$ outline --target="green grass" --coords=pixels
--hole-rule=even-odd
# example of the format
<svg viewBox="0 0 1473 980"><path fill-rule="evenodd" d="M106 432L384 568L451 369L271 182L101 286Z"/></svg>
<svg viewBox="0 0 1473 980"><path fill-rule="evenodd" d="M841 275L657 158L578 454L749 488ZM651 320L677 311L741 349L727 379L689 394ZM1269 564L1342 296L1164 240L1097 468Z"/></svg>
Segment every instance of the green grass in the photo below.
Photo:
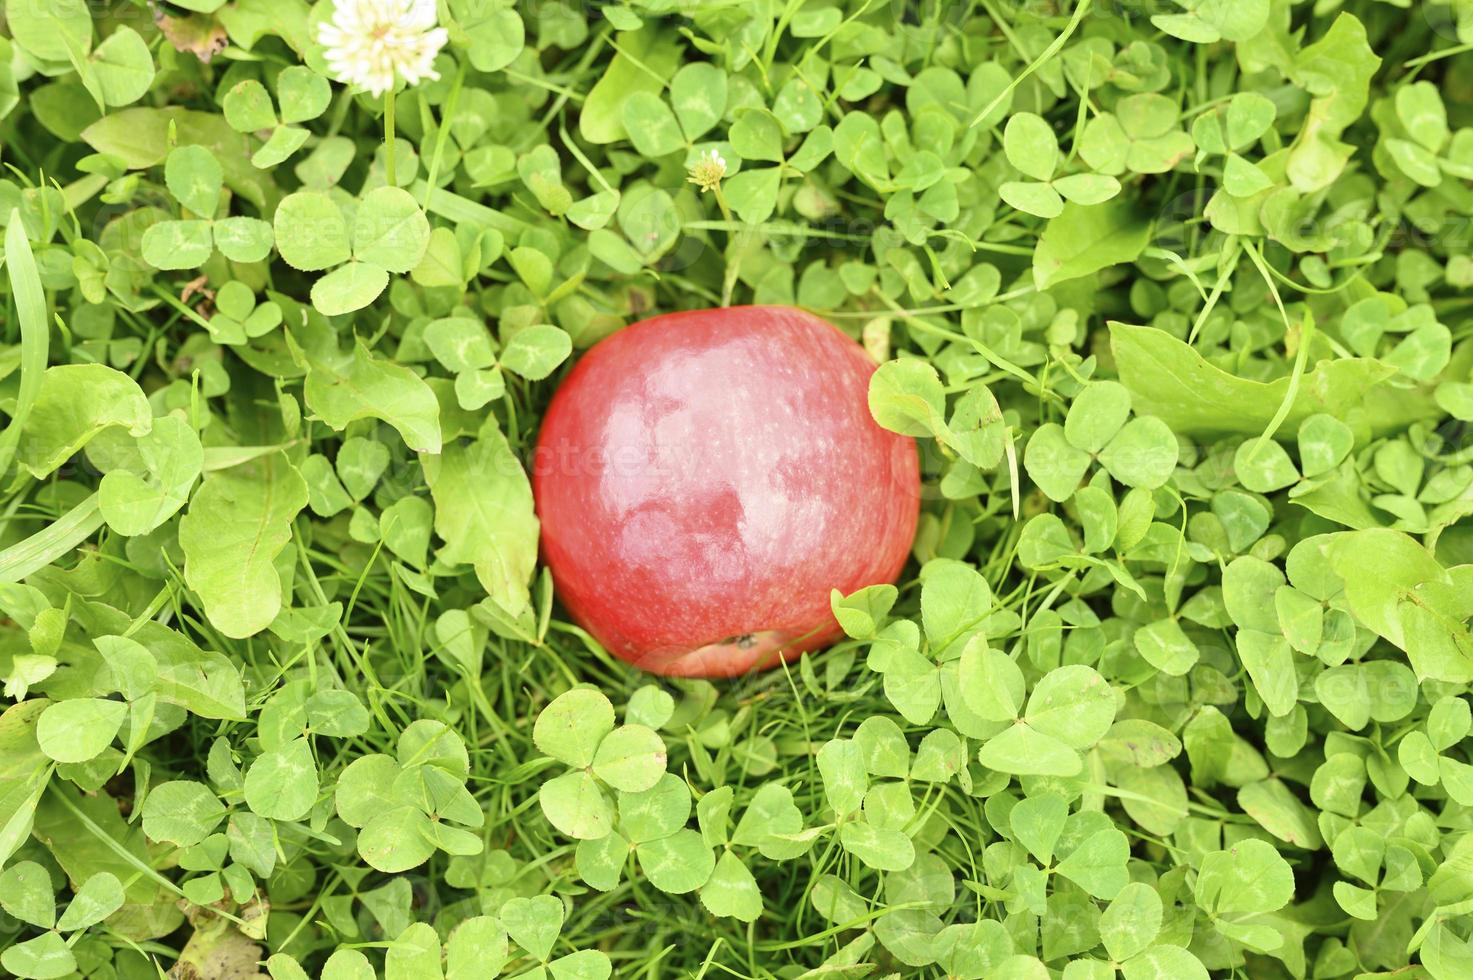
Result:
<svg viewBox="0 0 1473 980"><path fill-rule="evenodd" d="M387 167L385 101L331 82L314 30L333 4L290 0L97 5L9 1L0 28L0 292L0 974L33 978L251 975L344 978L940 977L1039 980L1422 976L1450 980L1470 974L1469 837L1473 587L1473 342L1466 319L1471 22L1458 3L957 2L642 0L607 6L442 2L439 76L393 98L394 167ZM835 602L847 640L783 668L729 682L668 682L620 664L565 615L537 558L538 529L525 470L550 393L583 349L652 313L738 303L797 304L835 322L881 361L868 401L879 424L918 438L926 493L912 561L900 580ZM206 63L192 52L214 36L227 47Z"/></svg>

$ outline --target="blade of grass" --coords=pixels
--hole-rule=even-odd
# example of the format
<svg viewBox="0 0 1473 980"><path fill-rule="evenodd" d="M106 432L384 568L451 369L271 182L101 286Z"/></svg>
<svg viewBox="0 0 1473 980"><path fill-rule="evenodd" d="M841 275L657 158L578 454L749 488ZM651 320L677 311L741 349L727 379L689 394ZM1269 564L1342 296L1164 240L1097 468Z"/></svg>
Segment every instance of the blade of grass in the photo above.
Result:
<svg viewBox="0 0 1473 980"><path fill-rule="evenodd" d="M21 334L21 373L14 413L0 437L0 474L8 468L18 445L20 434L41 386L42 376L47 366L49 338L45 295L31 247L18 209L12 211L5 235L5 262Z"/></svg>
<svg viewBox="0 0 1473 980"><path fill-rule="evenodd" d="M15 583L62 557L84 542L103 525L104 520L100 511L99 495L94 493L44 529L0 552L0 583Z"/></svg>
<svg viewBox="0 0 1473 980"><path fill-rule="evenodd" d="M1248 460L1253 460L1264 442L1272 438L1287 417L1297 397L1301 379L1306 370L1308 350L1315 333L1312 313L1306 309L1297 350L1288 385L1283 398L1275 414L1249 453ZM1243 249L1263 277L1285 326L1286 336L1291 327L1289 316L1264 259L1255 246L1243 241Z"/></svg>

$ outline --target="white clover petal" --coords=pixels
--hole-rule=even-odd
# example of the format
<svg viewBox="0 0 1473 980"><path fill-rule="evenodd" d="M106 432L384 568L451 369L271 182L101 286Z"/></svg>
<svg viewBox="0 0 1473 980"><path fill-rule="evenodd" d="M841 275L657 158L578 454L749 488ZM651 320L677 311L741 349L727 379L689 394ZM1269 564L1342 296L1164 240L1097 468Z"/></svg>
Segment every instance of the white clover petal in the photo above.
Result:
<svg viewBox="0 0 1473 980"><path fill-rule="evenodd" d="M439 79L433 67L435 58L448 40L447 30L436 26L436 5L434 0L336 0L330 21L320 25L316 39L325 47L325 58L333 76L345 84L366 89L375 96L381 96L392 89L399 78L412 86L425 79Z"/></svg>

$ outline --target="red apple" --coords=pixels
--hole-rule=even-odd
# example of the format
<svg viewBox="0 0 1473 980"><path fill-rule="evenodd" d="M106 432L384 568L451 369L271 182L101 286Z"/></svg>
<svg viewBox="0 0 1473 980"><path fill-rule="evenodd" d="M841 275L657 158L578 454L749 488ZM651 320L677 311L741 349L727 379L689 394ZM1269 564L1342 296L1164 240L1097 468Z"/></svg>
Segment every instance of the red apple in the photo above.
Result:
<svg viewBox="0 0 1473 980"><path fill-rule="evenodd" d="M586 353L558 389L546 413L533 466L534 491L542 524L543 553L562 601L577 621L615 655L645 670L676 676L731 676L827 645L842 635L830 609L830 592L892 581L900 573L912 543L919 511L918 458L914 440L881 429L868 413L867 388L875 366L857 343L814 315L789 307L757 306L660 315L619 331Z"/></svg>

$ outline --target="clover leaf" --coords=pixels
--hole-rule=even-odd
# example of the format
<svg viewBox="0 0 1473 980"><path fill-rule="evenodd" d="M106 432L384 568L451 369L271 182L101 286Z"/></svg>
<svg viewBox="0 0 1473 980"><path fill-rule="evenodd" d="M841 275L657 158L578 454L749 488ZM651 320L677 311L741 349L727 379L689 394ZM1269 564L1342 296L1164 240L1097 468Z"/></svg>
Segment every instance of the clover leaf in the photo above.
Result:
<svg viewBox="0 0 1473 980"><path fill-rule="evenodd" d="M572 769L542 784L538 799L550 822L562 832L579 840L594 840L605 837L613 827L614 811L604 786L622 793L639 793L654 788L665 773L666 749L658 734L646 726L631 723L616 727L613 707L604 695L584 687L560 694L539 714L533 733L538 749Z"/></svg>
<svg viewBox="0 0 1473 980"><path fill-rule="evenodd" d="M468 317L455 316L434 320L425 327L424 340L438 361L455 375L455 396L462 408L473 411L502 396L506 390L503 369L532 380L544 379L571 354L572 340L565 331L552 325L536 324L523 327L512 335L498 355L496 346L481 322Z"/></svg>
<svg viewBox="0 0 1473 980"><path fill-rule="evenodd" d="M368 192L358 204L351 228L341 205L325 191L299 191L283 199L275 213L274 224L277 246L285 262L305 271L331 270L312 286L312 305L326 316L349 314L372 303L388 286L390 273L408 273L420 263L429 246L431 231L423 211L408 192L396 187L379 187Z"/></svg>
<svg viewBox="0 0 1473 980"><path fill-rule="evenodd" d="M963 696L972 710L994 722L1012 720L1012 724L987 740L978 754L979 762L992 769L1023 775L1073 776L1080 772L1083 764L1079 752L1093 746L1109 728L1116 714L1116 696L1096 670L1080 664L1056 668L1043 676L1033 688L1024 709L1016 666L1008 667L997 658L1007 659L1004 655L989 651L977 655L974 675L979 681L963 687ZM990 696L981 690L992 671L1008 681L1005 694Z"/></svg>
<svg viewBox="0 0 1473 980"><path fill-rule="evenodd" d="M618 791L616 830L601 838L581 840L577 850L577 867L584 882L606 891L617 885L630 855L634 854L643 873L656 888L671 894L692 892L707 881L715 865L715 854L697 832L686 827L691 811L690 789L678 778L666 772L654 786L639 792Z"/></svg>
<svg viewBox="0 0 1473 980"><path fill-rule="evenodd" d="M1193 139L1179 126L1179 107L1171 100L1156 93L1147 92L1129 95L1119 101L1114 110L1095 117L1084 127L1079 146L1080 157L1098 173L1115 176L1125 173L1152 174L1168 172L1193 153Z"/></svg>
<svg viewBox="0 0 1473 980"><path fill-rule="evenodd" d="M612 967L606 954L596 950L579 950L552 960L552 951L564 926L565 912L562 902L553 896L542 895L530 898L512 898L501 907L499 919L508 937L542 965L519 976L528 977L578 978L582 980L604 980L611 975Z"/></svg>
<svg viewBox="0 0 1473 980"><path fill-rule="evenodd" d="M1080 205L1099 204L1115 196L1120 190L1119 181L1106 174L1081 173L1055 178L1060 155L1056 137L1046 121L1036 114L1021 111L1011 116L1004 132L1004 151L1010 163L1025 176L1033 178L1031 182L1010 181L999 186L999 194L1006 202L1022 211L1043 218L1056 218L1062 213L1065 199Z"/></svg>
<svg viewBox="0 0 1473 980"><path fill-rule="evenodd" d="M217 248L231 262L257 263L269 255L273 241L271 225L259 219L243 216L217 216L224 180L224 171L212 152L202 145L178 146L170 152L165 163L165 180L171 194L185 211L195 215L187 219L158 221L145 230L141 243L143 257L153 267L163 270L191 269L205 264Z"/></svg>
<svg viewBox="0 0 1473 980"><path fill-rule="evenodd" d="M1116 382L1102 381L1087 386L1071 406L1063 427L1054 422L1041 425L1030 439L1023 459L1026 472L1050 499L1062 502L1070 499L1093 461L1098 461L1111 476L1127 486L1154 489L1167 481L1178 459L1178 450L1170 429L1158 418L1147 416L1129 419L1131 402L1129 392Z"/></svg>
<svg viewBox="0 0 1473 980"><path fill-rule="evenodd" d="M351 827L359 828L357 851L369 865L383 871L404 871L426 862L438 849L459 855L474 855L482 851L483 841L468 829L481 827L485 814L465 787L468 771L465 748L457 735L440 723L422 720L405 729L398 739L396 756L377 754L360 756L342 772L335 789L335 807L340 817Z"/></svg>
<svg viewBox="0 0 1473 980"><path fill-rule="evenodd" d="M259 81L249 78L235 84L225 95L223 102L225 120L238 133L257 134L270 130L270 135L251 157L251 164L258 169L270 169L282 164L304 146L311 134L298 124L317 118L327 109L331 98L330 85L325 78L305 66L292 65L282 70L276 78L278 112L266 87Z"/></svg>
<svg viewBox="0 0 1473 980"><path fill-rule="evenodd" d="M1290 866L1273 846L1261 840L1249 838L1227 849L1213 851L1204 855L1194 888L1195 901L1207 914L1214 927L1223 937L1259 951L1275 951L1283 941L1283 937L1271 926L1254 921L1283 907L1293 897L1295 885Z"/></svg>

